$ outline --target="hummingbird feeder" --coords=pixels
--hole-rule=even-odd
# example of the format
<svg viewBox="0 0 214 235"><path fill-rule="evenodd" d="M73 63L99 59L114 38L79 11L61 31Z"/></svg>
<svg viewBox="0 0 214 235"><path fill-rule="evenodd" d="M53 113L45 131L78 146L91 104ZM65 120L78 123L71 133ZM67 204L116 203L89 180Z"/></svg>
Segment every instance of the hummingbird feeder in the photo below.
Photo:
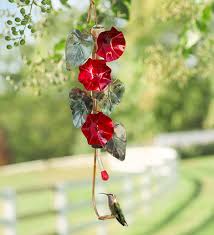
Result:
<svg viewBox="0 0 214 235"><path fill-rule="evenodd" d="M95 191L96 179L97 161L99 166L102 180L105 181L109 180L109 176L103 165L102 159L99 155L99 149L103 149L122 162L125 158L126 148L126 132L123 125L112 120L109 116L117 105L119 104L125 90L124 84L118 79L112 78L111 68L106 64L117 59L124 53L126 43L123 33L119 31L114 27L106 31L103 26L97 24L96 10L94 0L90 0L90 6L88 12L88 17L87 21L90 22L91 16L93 11L95 24L88 33L77 30L72 30L69 34L67 39L65 52L66 56L66 66L69 71L74 67L79 66L79 71L78 80L83 86L83 90L76 88L71 89L69 94L70 102L70 106L73 118L73 123L76 128L81 128L82 132L86 138L88 143L94 150L93 178L92 179L92 201L94 209L98 219L103 220L115 218L123 225L127 224L114 194L106 194L108 197L111 214L102 216L98 212L96 205ZM113 203L110 208L111 201Z"/></svg>

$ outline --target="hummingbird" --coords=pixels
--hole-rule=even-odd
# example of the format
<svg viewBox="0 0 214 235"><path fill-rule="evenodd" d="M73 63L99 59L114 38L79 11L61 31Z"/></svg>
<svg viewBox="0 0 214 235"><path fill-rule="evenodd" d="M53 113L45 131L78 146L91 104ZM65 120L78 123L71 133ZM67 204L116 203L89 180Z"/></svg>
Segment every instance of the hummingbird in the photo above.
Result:
<svg viewBox="0 0 214 235"><path fill-rule="evenodd" d="M109 208L113 216L115 216L115 217L120 224L124 226L128 226L127 222L126 221L123 213L120 207L120 205L116 197L117 196L111 193L102 193L100 194L105 194L108 198L108 200Z"/></svg>

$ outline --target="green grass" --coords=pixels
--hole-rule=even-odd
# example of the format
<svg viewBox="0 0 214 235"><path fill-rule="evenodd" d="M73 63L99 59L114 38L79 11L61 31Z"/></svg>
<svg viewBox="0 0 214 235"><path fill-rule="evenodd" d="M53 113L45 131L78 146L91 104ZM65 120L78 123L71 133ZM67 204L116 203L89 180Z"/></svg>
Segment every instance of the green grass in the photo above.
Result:
<svg viewBox="0 0 214 235"><path fill-rule="evenodd" d="M178 190L170 199L165 201L165 203L161 202L149 216L145 216L139 212L138 217L139 217L133 225L134 229L120 234L135 235L206 235L214 235L214 162L214 158L208 158L200 157L202 158L183 161L181 169L181 181Z"/></svg>
<svg viewBox="0 0 214 235"><path fill-rule="evenodd" d="M139 209L134 214L134 222L127 228L122 227L115 221L100 222L100 224L107 223L109 227L110 234L129 235L214 235L214 157L202 157L189 160L181 161L181 168L179 184L175 192L168 194L153 206L153 209L147 213L143 211L143 205L139 205ZM1 175L0 182L1 188L9 185L17 189L30 185L40 185L50 184L66 180L80 179L90 176L91 169L84 170L84 175L79 172L83 171L72 171L69 169L49 169L41 173L36 172L23 174L19 174L15 176L5 176ZM33 194L24 196L17 197L17 209L19 214L21 214L33 211L37 212L44 208L51 208L53 204L53 195L48 191L37 195ZM51 215L45 217L41 217L35 220L30 219L18 225L18 235L46 235L55 228L55 217ZM94 213L90 204L77 212L71 213L68 217L71 225L75 225L83 223L89 219L95 219ZM79 202L86 199L90 200L90 185L87 185L85 189L73 188L69 194L69 202L74 205ZM106 184L114 191L120 191L120 185L116 185L114 181ZM80 233L75 233L79 235L92 234L96 234L96 229L90 228ZM122 200L120 204L124 205L126 201Z"/></svg>

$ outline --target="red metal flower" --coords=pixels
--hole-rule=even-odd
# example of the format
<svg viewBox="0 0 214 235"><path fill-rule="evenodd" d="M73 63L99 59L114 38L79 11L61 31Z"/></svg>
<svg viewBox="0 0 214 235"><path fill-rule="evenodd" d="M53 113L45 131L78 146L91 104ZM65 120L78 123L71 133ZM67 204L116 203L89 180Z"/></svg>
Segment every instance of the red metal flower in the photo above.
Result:
<svg viewBox="0 0 214 235"><path fill-rule="evenodd" d="M97 48L98 46L97 53L98 55L103 58L108 62L118 59L123 53L125 49L125 43L126 45L125 39L123 33L117 30L116 28L112 27L110 31L101 32L98 37L97 42Z"/></svg>
<svg viewBox="0 0 214 235"><path fill-rule="evenodd" d="M114 126L112 121L109 117L105 115L101 112L100 112L96 114L89 114L87 117L86 121L83 125L81 129L83 133L87 139L89 145L93 145L98 147L102 147L103 146L112 138L114 131Z"/></svg>
<svg viewBox="0 0 214 235"><path fill-rule="evenodd" d="M90 58L89 58L86 63L79 67L80 72L78 77L79 81L83 84L86 89L90 91L102 91L107 87L110 82L111 84L111 69L107 66L105 61L103 60L94 60Z"/></svg>

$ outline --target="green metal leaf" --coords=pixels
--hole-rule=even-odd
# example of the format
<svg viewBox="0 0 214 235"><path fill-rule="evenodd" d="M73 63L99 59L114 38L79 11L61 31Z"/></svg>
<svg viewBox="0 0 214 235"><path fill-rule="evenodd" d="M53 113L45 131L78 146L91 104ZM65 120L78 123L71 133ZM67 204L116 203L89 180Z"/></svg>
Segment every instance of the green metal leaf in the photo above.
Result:
<svg viewBox="0 0 214 235"><path fill-rule="evenodd" d="M104 149L116 158L122 161L125 159L126 151L126 131L123 125L118 123L116 123L114 129L114 134L111 140L107 142L107 143L104 148Z"/></svg>
<svg viewBox="0 0 214 235"><path fill-rule="evenodd" d="M70 91L69 95L70 101L70 107L72 111L73 119L73 123L76 128L78 128L82 126L86 119L86 116L91 113L93 105L93 102L90 96L88 96L86 92L83 91L78 88L74 88Z"/></svg>
<svg viewBox="0 0 214 235"><path fill-rule="evenodd" d="M108 116L113 111L115 106L120 103L120 102L125 90L125 87L123 83L118 79L114 79L111 84L110 84L106 93L98 93L96 97L98 101L98 103L103 113L107 114Z"/></svg>
<svg viewBox="0 0 214 235"><path fill-rule="evenodd" d="M90 56L92 52L94 43L93 40L92 35L88 34L82 33L78 30L73 30L73 31L69 33L66 43L65 56L66 54L66 66L67 70L71 70L73 66L74 67L82 65Z"/></svg>

